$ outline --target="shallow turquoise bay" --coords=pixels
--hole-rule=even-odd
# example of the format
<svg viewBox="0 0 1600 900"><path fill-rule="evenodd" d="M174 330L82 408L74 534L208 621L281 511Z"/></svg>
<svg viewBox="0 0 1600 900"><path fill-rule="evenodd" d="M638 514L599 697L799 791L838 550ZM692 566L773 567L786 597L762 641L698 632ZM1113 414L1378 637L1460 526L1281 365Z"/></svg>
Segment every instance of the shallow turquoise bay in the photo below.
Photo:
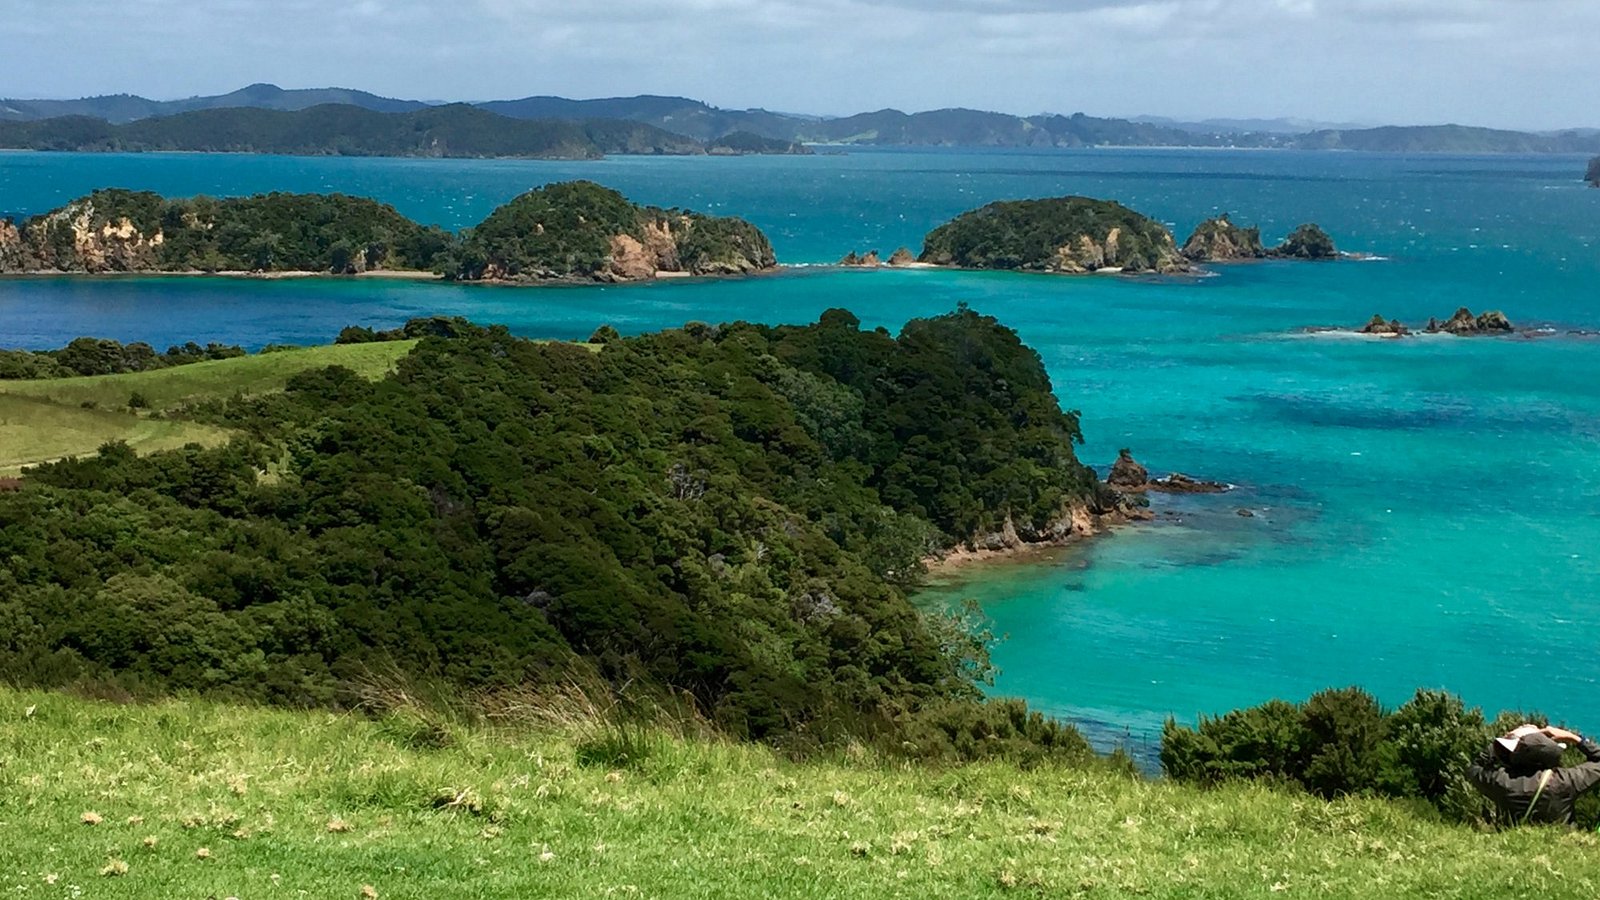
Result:
<svg viewBox="0 0 1600 900"><path fill-rule="evenodd" d="M327 341L346 323L390 327L418 314L460 314L540 337L582 337L606 321L632 333L697 320L805 321L836 305L889 328L965 301L1015 327L1042 355L1065 406L1083 411L1086 460L1103 466L1125 445L1148 465L1239 484L1229 496L1157 499L1163 521L1095 540L1041 562L974 569L927 592L930 605L976 597L1001 633L997 689L1086 724L1098 740L1148 752L1161 722L1356 683L1397 704L1419 686L1447 687L1488 708L1537 707L1582 727L1600 727L1600 629L1600 338L1383 341L1303 334L1303 326L1359 324L1377 312L1415 322L1462 307L1503 309L1517 323L1600 330L1600 192L1583 188L1578 158L1407 157L1304 153L1140 151L1026 152L865 152L805 158L637 159L568 163L0 154L0 213L37 213L101 185L147 188L175 194L329 189L376 196L423 220L461 228L520 191L551 180L590 177L644 201L746 215L770 233L785 263L828 263L852 249L894 250L955 213L997 198L1077 193L1117 199L1169 222L1182 237L1200 219L1225 209L1274 240L1302 221L1319 221L1344 248L1379 254L1378 261L1227 266L1208 278L1161 281L939 272L847 272L804 268L744 281L534 290L370 282L269 282L165 279L0 281L0 346L50 347L82 334L166 344L189 339L245 343Z"/></svg>

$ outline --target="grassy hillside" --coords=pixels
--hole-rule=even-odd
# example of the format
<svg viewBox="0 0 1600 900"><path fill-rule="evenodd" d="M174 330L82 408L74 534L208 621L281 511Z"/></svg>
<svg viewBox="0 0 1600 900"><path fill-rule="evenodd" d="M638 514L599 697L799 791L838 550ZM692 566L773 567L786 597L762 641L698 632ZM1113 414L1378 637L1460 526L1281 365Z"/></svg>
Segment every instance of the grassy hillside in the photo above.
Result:
<svg viewBox="0 0 1600 900"><path fill-rule="evenodd" d="M603 728L578 715L560 725L489 728L427 724L412 713L383 718L265 711L196 702L120 707L61 695L0 689L0 815L9 837L0 846L0 881L12 896L429 898L534 896L711 897L1141 896L1158 898L1594 896L1600 887L1600 841L1592 835L1540 829L1494 834L1435 823L1389 802L1360 799L1327 802L1250 785L1205 791L1088 769L1051 766L1028 771L997 763L931 769L888 763L865 754L797 764L758 747Z"/></svg>
<svg viewBox="0 0 1600 900"><path fill-rule="evenodd" d="M191 442L212 446L226 441L227 432L209 425L151 416L203 400L264 393L281 389L291 376L304 371L332 365L346 366L366 378L379 378L415 346L415 340L307 348L128 374L21 381L0 381L0 475L17 473L24 466L72 455L89 455L108 440L123 440L140 453L179 447ZM135 392L148 403L142 413L126 409Z"/></svg>

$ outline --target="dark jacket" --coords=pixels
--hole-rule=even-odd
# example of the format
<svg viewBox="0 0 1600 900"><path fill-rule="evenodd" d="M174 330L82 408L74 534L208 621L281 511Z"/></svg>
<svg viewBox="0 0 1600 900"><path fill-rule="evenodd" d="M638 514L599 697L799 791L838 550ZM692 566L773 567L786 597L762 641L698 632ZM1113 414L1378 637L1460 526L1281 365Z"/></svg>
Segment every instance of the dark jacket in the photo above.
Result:
<svg viewBox="0 0 1600 900"><path fill-rule="evenodd" d="M1586 737L1577 745L1588 761L1576 766L1554 768L1547 784L1540 793L1541 773L1514 775L1502 765L1497 750L1499 745L1492 741L1467 770L1468 778L1480 792L1492 800L1505 818L1514 824L1524 822L1551 824L1571 824L1576 797L1600 784L1600 744ZM1531 803L1534 811L1528 813Z"/></svg>

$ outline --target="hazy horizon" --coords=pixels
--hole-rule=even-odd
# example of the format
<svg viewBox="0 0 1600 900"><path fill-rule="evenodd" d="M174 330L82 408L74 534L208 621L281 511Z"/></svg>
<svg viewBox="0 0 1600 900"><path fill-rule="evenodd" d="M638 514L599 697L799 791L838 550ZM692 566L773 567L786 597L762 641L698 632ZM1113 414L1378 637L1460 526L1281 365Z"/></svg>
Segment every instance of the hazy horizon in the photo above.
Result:
<svg viewBox="0 0 1600 900"><path fill-rule="evenodd" d="M1600 4L1577 0L978 0L615 0L602 15L549 0L464 0L447 8L417 0L357 0L333 14L310 0L140 0L110 8L84 0L15 0L21 8L0 23L0 96L17 99L67 99L124 92L162 100L221 94L258 81L292 87L343 87L407 99L480 101L542 95L588 98L656 94L688 97L726 108L837 116L891 107L907 111L960 107L1027 115L1044 112L1119 117L1298 119L1369 124L1459 124L1539 131L1600 126L1589 89L1600 77L1592 36L1600 31Z"/></svg>

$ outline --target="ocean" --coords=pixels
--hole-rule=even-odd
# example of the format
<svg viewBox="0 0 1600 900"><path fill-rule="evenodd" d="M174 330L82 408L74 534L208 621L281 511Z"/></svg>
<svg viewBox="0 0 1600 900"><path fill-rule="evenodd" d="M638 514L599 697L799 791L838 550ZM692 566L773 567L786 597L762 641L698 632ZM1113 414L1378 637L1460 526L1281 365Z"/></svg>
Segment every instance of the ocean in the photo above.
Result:
<svg viewBox="0 0 1600 900"><path fill-rule="evenodd" d="M172 195L331 190L376 197L425 222L467 227L519 192L550 181L591 178L642 202L746 216L767 231L788 270L769 277L617 287L522 289L379 281L171 279L17 279L0 281L0 346L55 347L81 334L166 345L191 340L245 344L328 342L346 324L392 327L416 315L463 315L533 337L582 338L606 322L629 334L696 321L806 322L832 306L888 328L965 303L1012 326L1042 355L1063 405L1082 412L1085 461L1104 467L1126 446L1148 467L1237 484L1229 495L1154 498L1159 519L1026 562L970 568L929 587L920 600L933 608L976 598L999 634L995 690L1081 723L1101 746L1121 744L1148 760L1164 722L1355 683L1398 705L1418 687L1447 687L1486 709L1539 709L1580 729L1600 727L1600 412L1600 338L1566 333L1600 328L1600 193L1579 183L1585 161L1574 157L1474 157L1242 151L854 151L808 157L626 158L584 163L150 155L0 154L0 215L40 213L99 186L149 189ZM1117 200L1168 223L1181 240L1198 221L1223 211L1275 242L1301 221L1319 222L1342 248L1374 257L1328 263L1269 262L1217 267L1208 277L1159 280L930 271L838 271L825 266L851 250L919 248L923 233L957 213L992 200L1071 193ZM1306 332L1316 326L1358 326L1376 313L1415 323L1461 308L1503 310L1516 325L1549 327L1550 337L1369 339Z"/></svg>

